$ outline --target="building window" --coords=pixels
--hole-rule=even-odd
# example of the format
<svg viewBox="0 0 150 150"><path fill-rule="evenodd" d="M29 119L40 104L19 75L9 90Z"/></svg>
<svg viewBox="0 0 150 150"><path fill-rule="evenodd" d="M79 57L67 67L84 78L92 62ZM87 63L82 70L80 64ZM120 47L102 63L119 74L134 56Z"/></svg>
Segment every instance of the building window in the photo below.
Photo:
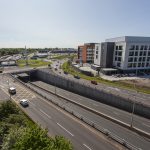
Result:
<svg viewBox="0 0 150 150"><path fill-rule="evenodd" d="M147 57L147 61L150 61L150 57Z"/></svg>
<svg viewBox="0 0 150 150"><path fill-rule="evenodd" d="M139 57L139 62L143 61L142 60L142 57Z"/></svg>
<svg viewBox="0 0 150 150"><path fill-rule="evenodd" d="M117 51L115 51L115 55L117 55Z"/></svg>
<svg viewBox="0 0 150 150"><path fill-rule="evenodd" d="M98 59L98 55L96 55L96 59Z"/></svg>
<svg viewBox="0 0 150 150"><path fill-rule="evenodd" d="M135 50L135 45L131 45L130 49L128 50Z"/></svg>
<svg viewBox="0 0 150 150"><path fill-rule="evenodd" d="M115 61L117 61L117 57L115 57Z"/></svg>
<svg viewBox="0 0 150 150"><path fill-rule="evenodd" d="M120 50L118 53L118 56L122 56L122 52Z"/></svg>
<svg viewBox="0 0 150 150"><path fill-rule="evenodd" d="M136 46L136 50L139 50L139 46L137 44Z"/></svg>
<svg viewBox="0 0 150 150"><path fill-rule="evenodd" d="M118 62L117 65L119 68L121 65L121 63Z"/></svg>
<svg viewBox="0 0 150 150"><path fill-rule="evenodd" d="M146 52L148 51L144 51L143 56L146 56Z"/></svg>
<svg viewBox="0 0 150 150"><path fill-rule="evenodd" d="M144 62L146 59L145 58L147 57L143 57L142 61Z"/></svg>
<svg viewBox="0 0 150 150"><path fill-rule="evenodd" d="M135 52L135 56L138 56L138 52Z"/></svg>
<svg viewBox="0 0 150 150"><path fill-rule="evenodd" d="M118 57L118 61L121 61L121 57Z"/></svg>
<svg viewBox="0 0 150 150"><path fill-rule="evenodd" d="M134 62L133 67L136 68L136 63L135 64Z"/></svg>
<svg viewBox="0 0 150 150"><path fill-rule="evenodd" d="M128 62L133 62L133 58L131 57L132 58L128 58Z"/></svg>
<svg viewBox="0 0 150 150"><path fill-rule="evenodd" d="M138 67L141 67L141 63L138 63Z"/></svg>
<svg viewBox="0 0 150 150"><path fill-rule="evenodd" d="M140 56L144 55L143 54L142 50L141 52L140 50Z"/></svg>
<svg viewBox="0 0 150 150"><path fill-rule="evenodd" d="M135 57L134 60L134 62L137 62L137 57Z"/></svg>
<svg viewBox="0 0 150 150"><path fill-rule="evenodd" d="M144 48L143 44L142 46L141 44L140 50L143 50Z"/></svg>
<svg viewBox="0 0 150 150"><path fill-rule="evenodd" d="M96 54L98 54L98 51L96 51Z"/></svg>
<svg viewBox="0 0 150 150"><path fill-rule="evenodd" d="M98 50L98 48L100 47L96 46L96 50Z"/></svg>
<svg viewBox="0 0 150 150"><path fill-rule="evenodd" d="M148 53L148 56L150 56L150 50Z"/></svg>
<svg viewBox="0 0 150 150"><path fill-rule="evenodd" d="M134 52L129 52L129 56L133 56L134 54Z"/></svg>
<svg viewBox="0 0 150 150"><path fill-rule="evenodd" d="M146 63L146 67L149 67L150 66L149 63Z"/></svg>
<svg viewBox="0 0 150 150"><path fill-rule="evenodd" d="M128 63L128 68L132 68L132 63Z"/></svg>
<svg viewBox="0 0 150 150"><path fill-rule="evenodd" d="M145 63L142 63L142 67L146 66L145 65Z"/></svg>
<svg viewBox="0 0 150 150"><path fill-rule="evenodd" d="M148 46L146 44L144 47L144 50L147 50Z"/></svg>
<svg viewBox="0 0 150 150"><path fill-rule="evenodd" d="M118 50L118 46L116 46L116 50Z"/></svg>
<svg viewBox="0 0 150 150"><path fill-rule="evenodd" d="M123 50L123 46L121 44L119 47L119 50Z"/></svg>
<svg viewBox="0 0 150 150"><path fill-rule="evenodd" d="M149 45L149 49L150 51L150 47Z"/></svg>

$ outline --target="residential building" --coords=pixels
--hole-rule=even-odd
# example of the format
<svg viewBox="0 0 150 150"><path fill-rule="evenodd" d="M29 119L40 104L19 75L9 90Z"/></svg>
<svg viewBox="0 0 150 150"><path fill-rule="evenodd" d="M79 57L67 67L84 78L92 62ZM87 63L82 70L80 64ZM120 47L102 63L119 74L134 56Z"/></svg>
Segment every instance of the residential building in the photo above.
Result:
<svg viewBox="0 0 150 150"><path fill-rule="evenodd" d="M116 43L114 45L113 62L113 67L118 68L118 69L123 71L124 72L150 71L150 37L142 37L128 36L125 36L116 38L108 39L107 38L106 42L112 42Z"/></svg>
<svg viewBox="0 0 150 150"><path fill-rule="evenodd" d="M78 58L81 64L82 63L94 63L94 54L95 44L97 43L85 43L84 45L80 46L78 46Z"/></svg>

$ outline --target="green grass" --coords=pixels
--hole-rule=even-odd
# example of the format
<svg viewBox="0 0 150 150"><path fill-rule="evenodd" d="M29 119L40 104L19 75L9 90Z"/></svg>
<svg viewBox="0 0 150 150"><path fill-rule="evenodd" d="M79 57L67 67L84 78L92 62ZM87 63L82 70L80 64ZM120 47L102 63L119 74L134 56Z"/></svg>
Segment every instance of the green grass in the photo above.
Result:
<svg viewBox="0 0 150 150"><path fill-rule="evenodd" d="M64 55L54 56L53 59L59 59L59 60L67 58L73 58L77 55L73 54L75 55Z"/></svg>
<svg viewBox="0 0 150 150"><path fill-rule="evenodd" d="M94 80L100 83L106 84L111 86L125 88L123 89L135 90L134 84L125 83L121 81L110 81L103 79L99 77L91 77L77 71L70 65L68 64L70 63L66 62L62 65L62 69L70 74L75 75L77 75L84 79L89 80L89 81ZM137 87L136 88L137 92L146 93L146 94L150 94L150 89L145 87L141 87L139 86Z"/></svg>
<svg viewBox="0 0 150 150"><path fill-rule="evenodd" d="M50 64L50 62L46 62L42 60L28 60L28 66L33 67L48 66L46 65ZM26 66L26 60L19 60L18 59L17 64L19 67L23 67Z"/></svg>

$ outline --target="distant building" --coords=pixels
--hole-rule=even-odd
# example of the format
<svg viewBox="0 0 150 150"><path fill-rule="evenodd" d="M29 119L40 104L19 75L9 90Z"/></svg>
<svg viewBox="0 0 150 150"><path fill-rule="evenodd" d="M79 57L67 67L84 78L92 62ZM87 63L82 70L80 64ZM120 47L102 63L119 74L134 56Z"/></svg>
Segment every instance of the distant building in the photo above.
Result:
<svg viewBox="0 0 150 150"><path fill-rule="evenodd" d="M95 44L97 43L85 43L84 45L78 46L78 58L81 63L94 63L94 56Z"/></svg>
<svg viewBox="0 0 150 150"><path fill-rule="evenodd" d="M48 56L50 54L49 50L39 50L36 54L36 56L40 58L44 58Z"/></svg>

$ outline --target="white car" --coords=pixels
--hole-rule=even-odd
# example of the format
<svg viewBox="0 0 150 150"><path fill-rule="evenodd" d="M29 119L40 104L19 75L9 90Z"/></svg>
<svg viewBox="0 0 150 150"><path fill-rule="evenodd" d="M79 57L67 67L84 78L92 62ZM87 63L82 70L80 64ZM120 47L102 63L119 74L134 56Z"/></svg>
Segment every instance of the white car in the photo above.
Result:
<svg viewBox="0 0 150 150"><path fill-rule="evenodd" d="M20 99L20 104L24 107L30 106L29 105L29 103L27 99L22 99L21 101Z"/></svg>

